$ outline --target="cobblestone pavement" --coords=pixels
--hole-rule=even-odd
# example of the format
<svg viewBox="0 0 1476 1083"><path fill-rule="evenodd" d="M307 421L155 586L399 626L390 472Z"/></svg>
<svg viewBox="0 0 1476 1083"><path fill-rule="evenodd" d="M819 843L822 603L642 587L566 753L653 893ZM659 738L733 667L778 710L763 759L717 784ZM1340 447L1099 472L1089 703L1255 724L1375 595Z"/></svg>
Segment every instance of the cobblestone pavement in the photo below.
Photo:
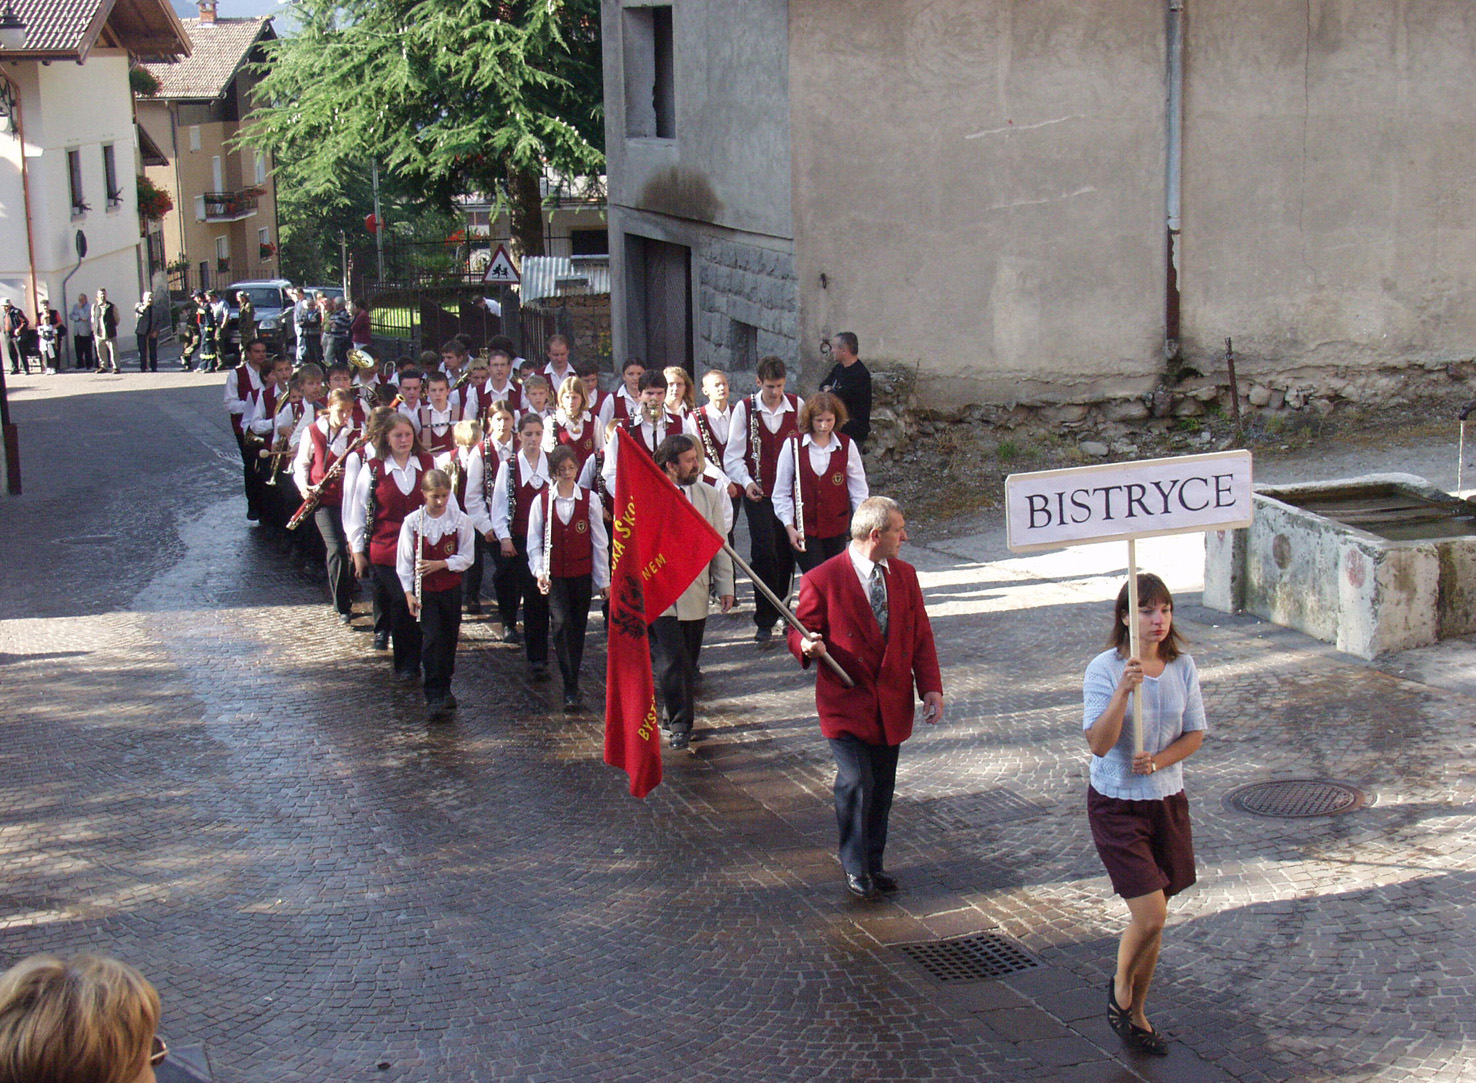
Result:
<svg viewBox="0 0 1476 1083"><path fill-rule="evenodd" d="M949 718L904 748L889 864L905 889L887 904L850 902L835 864L830 759L816 728L809 682L780 648L755 648L746 613L710 621L700 731L692 753L668 755L666 782L644 803L628 798L621 775L602 765L599 715L568 716L481 619L464 624L455 723L428 726L418 690L397 687L364 630L335 623L318 580L282 563L243 520L235 456L209 376L19 377L11 404L25 445L28 495L1 504L0 677L0 963L40 950L112 952L141 966L162 990L170 1045L204 1051L218 1080L1242 1080L1476 1080L1472 643L1461 641L1368 666L1287 630L1198 608L1193 546L1161 544L1145 559L1181 586L1179 617L1203 673L1212 736L1186 769L1200 856L1200 884L1173 902L1153 1019L1176 1039L1171 1057L1149 1063L1128 1055L1106 1027L1100 1002L1124 908L1111 897L1085 829L1079 674L1101 640L1120 569L1106 547L1011 560L995 526L967 536L930 535L903 553L920 567L944 658ZM1298 777L1348 780L1371 795L1368 807L1339 817L1276 821L1232 810L1225 796L1247 782ZM1038 965L990 981L940 985L895 945L984 931L1004 936ZM587 698L600 702L603 636L595 632L587 665Z"/></svg>

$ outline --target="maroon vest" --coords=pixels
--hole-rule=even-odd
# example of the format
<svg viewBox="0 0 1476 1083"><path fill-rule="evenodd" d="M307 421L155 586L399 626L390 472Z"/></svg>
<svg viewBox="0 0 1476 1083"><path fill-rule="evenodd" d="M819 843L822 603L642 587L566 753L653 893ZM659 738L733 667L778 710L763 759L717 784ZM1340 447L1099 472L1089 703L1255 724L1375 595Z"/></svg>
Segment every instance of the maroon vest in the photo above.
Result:
<svg viewBox="0 0 1476 1083"><path fill-rule="evenodd" d="M750 477L757 481L765 494L772 497L775 485L778 455L788 436L797 431L798 396L786 393L785 397L792 408L783 414L779 431L772 434L759 416L761 410L757 393L749 397L746 422L749 431L742 433L730 433L730 439L743 439L745 443L745 461ZM757 462L754 453L755 432L758 445Z"/></svg>
<svg viewBox="0 0 1476 1083"><path fill-rule="evenodd" d="M419 416L423 432L428 432L427 443L432 454L440 454L455 449L454 427L457 410L449 399L451 419L444 423L444 430L437 434L430 420L432 407L427 402L421 406Z"/></svg>
<svg viewBox="0 0 1476 1083"><path fill-rule="evenodd" d="M491 388L490 380L478 388L479 404L479 409L485 417L494 402L505 399L516 417L520 415L522 401L520 388L516 381L510 380L503 396L499 396Z"/></svg>
<svg viewBox="0 0 1476 1083"><path fill-rule="evenodd" d="M587 416L581 434L577 439L564 427L555 424L556 444L569 447L578 455L578 467L582 470L586 462L596 451L596 436L597 422Z"/></svg>
<svg viewBox="0 0 1476 1083"><path fill-rule="evenodd" d="M370 461L370 488L373 511L367 525L370 562L377 565L392 566L396 564L400 530L406 516L424 504L424 496L417 481L409 494L403 494L385 467L385 460L377 458ZM417 462L420 474L432 468L433 463L429 454L412 453L411 460Z"/></svg>
<svg viewBox="0 0 1476 1083"><path fill-rule="evenodd" d="M809 538L831 538L845 534L849 528L851 513L846 475L850 438L836 432L827 469L823 475L817 476L811 463L810 448L801 446L797 435L784 453L792 454L795 447L799 449L798 477L803 501L804 531Z"/></svg>
<svg viewBox="0 0 1476 1083"><path fill-rule="evenodd" d="M308 467L308 480L310 485L319 485L331 467L337 464L339 457L330 451L328 436L315 423L308 430L308 438L311 442L311 456ZM342 472L322 489L320 507L340 507L342 500ZM348 448L356 438L356 428L350 424L345 427Z"/></svg>
<svg viewBox="0 0 1476 1083"><path fill-rule="evenodd" d="M614 404L612 417L622 422L628 422L631 416L630 411L630 401L628 397L615 391L614 396Z"/></svg>
<svg viewBox="0 0 1476 1083"><path fill-rule="evenodd" d="M513 538L526 540L530 508L544 486L535 486L523 480L525 457L520 453L509 460L509 485L511 501L511 531Z"/></svg>
<svg viewBox="0 0 1476 1083"><path fill-rule="evenodd" d="M239 400L244 403L248 403L252 393L252 384L249 364L243 361L236 368L236 390ZM239 437L243 434L243 414L230 414L233 432Z"/></svg>
<svg viewBox="0 0 1476 1083"><path fill-rule="evenodd" d="M589 490L576 486L575 507L568 524L561 522L554 508L553 486L545 499L545 529L552 531L552 545L547 573L552 578L570 578L592 575L593 549L589 523L590 497Z"/></svg>
<svg viewBox="0 0 1476 1083"><path fill-rule="evenodd" d="M642 424L637 418L630 418L625 423L627 430L639 447L646 451L648 455L654 459L656 448L649 443ZM662 411L666 426L665 436L684 434L684 430L680 419L668 412ZM655 439L657 434L654 428L650 439Z"/></svg>
<svg viewBox="0 0 1476 1083"><path fill-rule="evenodd" d="M448 531L434 544L422 543L422 560L446 560L458 554L458 531ZM462 573L443 569L425 575L422 580L422 591L427 592L439 592L449 590L460 584L462 580Z"/></svg>
<svg viewBox="0 0 1476 1083"><path fill-rule="evenodd" d="M699 408L691 413L705 457L720 469L722 469L728 441L718 441L705 408ZM733 436L730 427L729 440Z"/></svg>

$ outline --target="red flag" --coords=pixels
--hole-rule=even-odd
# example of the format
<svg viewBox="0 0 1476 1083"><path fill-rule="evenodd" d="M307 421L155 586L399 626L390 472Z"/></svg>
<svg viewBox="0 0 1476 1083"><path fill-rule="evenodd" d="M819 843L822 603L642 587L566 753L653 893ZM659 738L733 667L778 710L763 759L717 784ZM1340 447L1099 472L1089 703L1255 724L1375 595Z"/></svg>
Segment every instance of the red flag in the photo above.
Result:
<svg viewBox="0 0 1476 1083"><path fill-rule="evenodd" d="M610 543L612 563L608 643L605 762L628 772L632 796L644 798L661 780L659 730L648 633L649 624L670 607L722 547L724 540L629 434L624 425L617 428L617 472Z"/></svg>

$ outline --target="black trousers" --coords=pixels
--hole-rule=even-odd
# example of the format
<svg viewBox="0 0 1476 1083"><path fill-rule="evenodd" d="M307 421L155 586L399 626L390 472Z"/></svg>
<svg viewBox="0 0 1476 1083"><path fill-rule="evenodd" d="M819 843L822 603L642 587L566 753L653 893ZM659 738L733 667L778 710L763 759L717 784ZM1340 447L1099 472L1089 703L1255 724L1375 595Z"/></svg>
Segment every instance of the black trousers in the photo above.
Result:
<svg viewBox="0 0 1476 1083"><path fill-rule="evenodd" d="M551 588L547 600L554 651L566 694L577 692L589 614L593 594L592 575L551 578Z"/></svg>
<svg viewBox="0 0 1476 1083"><path fill-rule="evenodd" d="M481 586L488 557L489 545L481 535L474 533L474 546L475 558L472 565L462 573L463 598L465 604L480 601Z"/></svg>
<svg viewBox="0 0 1476 1083"><path fill-rule="evenodd" d="M516 549L516 556L513 561L524 612L523 632L526 657L531 665L546 665L548 657L549 608L548 597L540 591L528 563L525 537L513 538Z"/></svg>
<svg viewBox="0 0 1476 1083"><path fill-rule="evenodd" d="M884 871L883 854L887 839L889 813L892 804L900 746L872 745L848 735L827 740L837 767L834 796L839 835L839 856L846 873L854 875L866 875Z"/></svg>
<svg viewBox="0 0 1476 1083"><path fill-rule="evenodd" d="M247 505L247 518L252 521L260 520L262 511L257 470L257 452L248 446L243 435L237 433L236 438L243 466L243 484Z"/></svg>
<svg viewBox="0 0 1476 1083"><path fill-rule="evenodd" d="M756 502L745 497L744 502L750 534L752 569L777 597L783 600L787 599L795 564L795 553L788 540L787 531L774 514L772 500L766 497ZM761 628L773 628L780 619L779 611L755 588L755 624Z"/></svg>
<svg viewBox="0 0 1476 1083"><path fill-rule="evenodd" d="M695 718L695 659L705 631L705 620L682 621L672 616L662 616L652 623L649 632L656 685L666 711L668 728L673 732L690 732Z"/></svg>
<svg viewBox="0 0 1476 1083"><path fill-rule="evenodd" d="M79 370L85 370L93 368L95 364L95 355L93 347L93 338L91 334L83 336L73 336L73 348L76 365Z"/></svg>
<svg viewBox="0 0 1476 1083"><path fill-rule="evenodd" d="M424 677L424 690L427 702L432 703L446 698L450 691L460 626L463 589L461 583L445 591L422 591L422 603L420 623Z"/></svg>
<svg viewBox="0 0 1476 1083"><path fill-rule="evenodd" d="M335 609L340 615L352 613L353 567L348 550L346 535L342 524L341 507L320 505L314 512L314 522L323 541L325 552L325 564L329 586L333 596Z"/></svg>
<svg viewBox="0 0 1476 1083"><path fill-rule="evenodd" d="M157 372L158 366L158 336L147 335L139 338L139 360L141 372L148 371Z"/></svg>
<svg viewBox="0 0 1476 1083"><path fill-rule="evenodd" d="M812 570L820 564L844 551L849 539L845 533L831 538L806 537L806 551L794 553L796 563L802 573Z"/></svg>
<svg viewBox="0 0 1476 1083"><path fill-rule="evenodd" d="M372 567L376 613L382 610L387 618L393 653L393 663L396 673L419 670L422 662L422 631L420 625L411 614L395 567L373 563Z"/></svg>
<svg viewBox="0 0 1476 1083"><path fill-rule="evenodd" d="M518 573L519 563L526 571L526 559L519 557L516 553L512 556L503 556L500 540L483 543L493 558L493 584L500 621L505 629L515 628L523 589L523 580Z"/></svg>

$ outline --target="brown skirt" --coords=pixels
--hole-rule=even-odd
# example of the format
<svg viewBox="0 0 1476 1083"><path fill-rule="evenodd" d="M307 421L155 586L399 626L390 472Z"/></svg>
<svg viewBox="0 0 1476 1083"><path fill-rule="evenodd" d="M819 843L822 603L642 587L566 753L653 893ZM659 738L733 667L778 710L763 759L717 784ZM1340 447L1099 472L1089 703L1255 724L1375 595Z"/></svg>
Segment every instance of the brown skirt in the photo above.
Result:
<svg viewBox="0 0 1476 1083"><path fill-rule="evenodd" d="M1197 881L1187 796L1181 791L1160 800L1125 800L1104 796L1089 786L1087 800L1092 837L1116 893L1129 900L1161 890L1170 898Z"/></svg>

